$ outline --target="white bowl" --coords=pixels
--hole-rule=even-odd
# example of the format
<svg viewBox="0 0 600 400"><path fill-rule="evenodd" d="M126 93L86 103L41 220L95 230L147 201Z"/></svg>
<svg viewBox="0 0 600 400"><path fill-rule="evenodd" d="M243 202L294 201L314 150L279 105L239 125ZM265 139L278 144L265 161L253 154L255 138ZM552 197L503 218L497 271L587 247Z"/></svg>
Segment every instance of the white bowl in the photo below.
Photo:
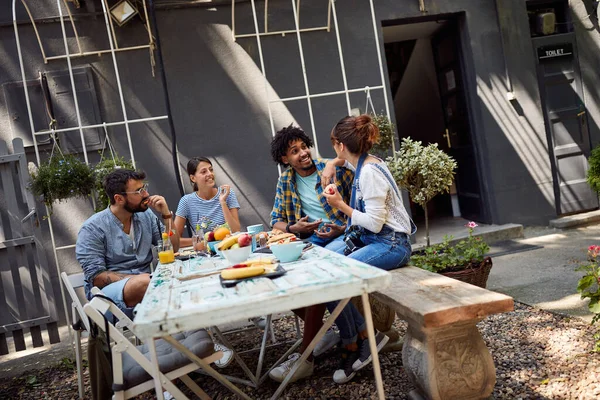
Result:
<svg viewBox="0 0 600 400"><path fill-rule="evenodd" d="M224 250L221 251L222 256L231 264L237 264L248 259L251 253L252 247L250 244L249 246L232 249Z"/></svg>

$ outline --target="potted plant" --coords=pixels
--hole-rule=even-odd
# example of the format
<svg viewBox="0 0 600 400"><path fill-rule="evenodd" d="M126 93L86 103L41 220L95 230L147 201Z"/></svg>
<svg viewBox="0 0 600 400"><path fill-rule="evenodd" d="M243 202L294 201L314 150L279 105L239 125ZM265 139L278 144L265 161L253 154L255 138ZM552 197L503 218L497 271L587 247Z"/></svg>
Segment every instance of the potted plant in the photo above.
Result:
<svg viewBox="0 0 600 400"><path fill-rule="evenodd" d="M474 229L479 225L472 221L465 225L469 231L468 238L453 242L453 236L445 236L443 242L435 245L426 247L422 252L415 254L411 256L410 264L418 267L485 288L492 265L492 261L490 257L485 255L489 252L489 246L481 237L473 236Z"/></svg>
<svg viewBox="0 0 600 400"><path fill-rule="evenodd" d="M105 178L108 174L116 169L124 168L133 170L134 168L132 162L122 157L117 157L113 158L102 158L96 165L93 170L94 172L94 187L96 194L96 205L95 210L96 212L101 211L107 207L108 208L109 200L104 189L103 182Z"/></svg>
<svg viewBox="0 0 600 400"><path fill-rule="evenodd" d="M387 164L398 185L406 189L413 201L423 207L425 214L425 228L427 247L430 243L427 204L432 198L441 193L448 192L452 185L456 163L453 158L438 148L436 143L424 147L420 141L414 141L409 138L404 138L398 151L391 157L387 157Z"/></svg>
<svg viewBox="0 0 600 400"><path fill-rule="evenodd" d="M30 173L30 183L29 188L34 195L41 198L48 208L51 215L52 213L52 206L55 201L62 201L69 198L88 196L94 188L94 174L91 168L84 162L73 155L69 154L59 157L52 157L49 161L43 163L36 169L32 169Z"/></svg>

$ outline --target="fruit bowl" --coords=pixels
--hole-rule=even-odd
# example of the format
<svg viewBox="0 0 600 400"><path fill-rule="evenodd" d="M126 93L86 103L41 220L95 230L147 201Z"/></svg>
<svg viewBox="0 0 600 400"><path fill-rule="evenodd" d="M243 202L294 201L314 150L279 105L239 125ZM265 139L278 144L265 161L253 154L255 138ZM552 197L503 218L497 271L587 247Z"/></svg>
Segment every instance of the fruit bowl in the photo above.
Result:
<svg viewBox="0 0 600 400"><path fill-rule="evenodd" d="M291 262L296 260L301 256L302 250L306 244L301 241L294 241L289 243L277 244L271 244L270 248L272 252L281 263Z"/></svg>
<svg viewBox="0 0 600 400"><path fill-rule="evenodd" d="M237 264L241 262L245 261L249 258L252 248L251 246L242 247L220 251L221 255L231 264Z"/></svg>

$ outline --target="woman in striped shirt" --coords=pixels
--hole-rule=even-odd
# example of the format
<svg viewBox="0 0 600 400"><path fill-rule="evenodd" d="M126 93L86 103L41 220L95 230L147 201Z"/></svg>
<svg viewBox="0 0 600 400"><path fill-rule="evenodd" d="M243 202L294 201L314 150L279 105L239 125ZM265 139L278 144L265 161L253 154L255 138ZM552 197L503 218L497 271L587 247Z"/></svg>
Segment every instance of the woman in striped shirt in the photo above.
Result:
<svg viewBox="0 0 600 400"><path fill-rule="evenodd" d="M211 161L205 157L194 157L187 163L187 170L194 192L183 196L179 203L176 213L175 222L175 227L181 238L187 220L193 229L199 224L207 220L209 224L207 230L212 230L225 223L229 225L231 232L236 232L240 230L240 224L238 212L240 207L234 191L227 185L216 186L214 171ZM192 245L191 239L182 237L179 246L183 247Z"/></svg>

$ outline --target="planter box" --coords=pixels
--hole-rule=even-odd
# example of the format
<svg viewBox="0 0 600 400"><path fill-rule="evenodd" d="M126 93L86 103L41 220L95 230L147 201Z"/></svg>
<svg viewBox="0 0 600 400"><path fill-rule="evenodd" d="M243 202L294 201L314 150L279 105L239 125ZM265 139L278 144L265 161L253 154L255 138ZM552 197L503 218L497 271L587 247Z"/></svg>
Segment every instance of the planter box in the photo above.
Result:
<svg viewBox="0 0 600 400"><path fill-rule="evenodd" d="M492 261L490 257L485 257L481 263L475 265L471 264L463 269L457 271L443 272L438 272L442 275L468 283L478 286L482 288L486 288L487 280L492 267Z"/></svg>

